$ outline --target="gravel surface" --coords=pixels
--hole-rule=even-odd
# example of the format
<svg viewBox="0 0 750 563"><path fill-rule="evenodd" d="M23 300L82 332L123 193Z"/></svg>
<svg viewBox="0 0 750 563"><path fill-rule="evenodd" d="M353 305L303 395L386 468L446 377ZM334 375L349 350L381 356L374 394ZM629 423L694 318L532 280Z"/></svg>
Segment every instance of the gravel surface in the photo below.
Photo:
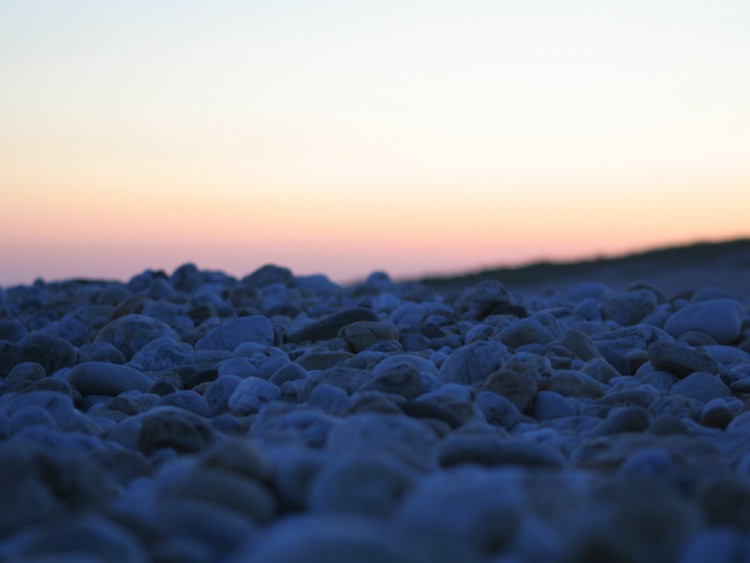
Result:
<svg viewBox="0 0 750 563"><path fill-rule="evenodd" d="M414 283L396 283L379 271L357 286L341 287L324 276L296 276L281 267L266 266L241 279L185 264L170 275L148 270L125 283L76 280L0 288L0 560L94 562L475 562L630 562L731 563L750 560L750 304L745 293L707 286L675 295L647 282L618 287L592 281L517 293L492 280L447 293Z"/></svg>

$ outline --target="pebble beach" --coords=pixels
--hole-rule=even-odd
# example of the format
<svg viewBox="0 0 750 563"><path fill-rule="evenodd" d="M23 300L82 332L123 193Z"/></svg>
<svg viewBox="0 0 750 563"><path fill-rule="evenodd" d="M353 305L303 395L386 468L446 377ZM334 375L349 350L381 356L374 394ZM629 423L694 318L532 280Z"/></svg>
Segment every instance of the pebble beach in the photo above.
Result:
<svg viewBox="0 0 750 563"><path fill-rule="evenodd" d="M616 288L599 282L582 282L542 291L512 291L492 279L450 292L394 280L381 271L352 286L340 286L323 275L297 276L287 268L267 265L242 278L185 264L170 273L148 270L122 282L73 279L0 288L0 562L198 562L597 563L738 563L750 560L750 303L744 294L708 285L674 293L646 281Z"/></svg>

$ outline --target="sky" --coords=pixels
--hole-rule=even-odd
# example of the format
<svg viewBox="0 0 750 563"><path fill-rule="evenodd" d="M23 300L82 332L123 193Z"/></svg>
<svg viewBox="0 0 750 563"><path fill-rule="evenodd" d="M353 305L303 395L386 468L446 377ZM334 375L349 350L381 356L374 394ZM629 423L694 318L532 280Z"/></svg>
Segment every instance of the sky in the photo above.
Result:
<svg viewBox="0 0 750 563"><path fill-rule="evenodd" d="M750 2L559 0L378 0L170 1L4 0L0 4L0 285L79 277L126 279L148 268L170 271L185 262L242 276L269 262L286 266L298 274L324 273L340 283L360 279L378 269L399 279L550 259L565 260L613 255L665 245L750 236Z"/></svg>

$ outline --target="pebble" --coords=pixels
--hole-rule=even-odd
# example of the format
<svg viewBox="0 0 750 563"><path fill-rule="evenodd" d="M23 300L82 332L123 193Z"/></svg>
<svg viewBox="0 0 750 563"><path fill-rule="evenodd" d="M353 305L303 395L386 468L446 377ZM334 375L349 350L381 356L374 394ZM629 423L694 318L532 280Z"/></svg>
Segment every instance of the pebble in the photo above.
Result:
<svg viewBox="0 0 750 563"><path fill-rule="evenodd" d="M469 384L482 382L503 365L510 355L506 347L501 343L494 341L480 341L458 348L442 363L439 372L440 381L444 383L456 383Z"/></svg>
<svg viewBox="0 0 750 563"><path fill-rule="evenodd" d="M103 395L114 396L129 390L148 391L154 383L151 379L136 369L121 365L93 361L77 365L68 372L68 381L83 395Z"/></svg>
<svg viewBox="0 0 750 563"><path fill-rule="evenodd" d="M656 369L668 371L678 377L684 377L694 372L707 372L716 375L721 369L719 365L711 356L699 349L660 341L650 345L647 350L649 360Z"/></svg>
<svg viewBox="0 0 750 563"><path fill-rule="evenodd" d="M699 331L711 337L719 344L731 344L740 336L743 321L747 316L738 302L731 299L711 299L683 307L674 313L666 323L665 330L674 337L678 337L688 331Z"/></svg>
<svg viewBox="0 0 750 563"><path fill-rule="evenodd" d="M73 366L78 356L74 345L62 337L42 332L30 332L13 345L16 363L33 362L40 364L47 374L52 374L62 368Z"/></svg>
<svg viewBox="0 0 750 563"><path fill-rule="evenodd" d="M370 321L359 321L347 325L340 329L336 336L344 339L352 352L357 353L365 350L375 344L380 342L392 340L398 340L398 331L394 325L389 323Z"/></svg>
<svg viewBox="0 0 750 563"><path fill-rule="evenodd" d="M744 561L750 552L742 533L750 528L750 449L746 440L750 427L750 334L745 297L709 287L671 297L647 283L613 287L591 282L544 292L515 292L493 280L456 291L398 282L377 271L364 282L341 287L322 275L300 277L280 266L267 266L242 279L184 264L171 275L150 269L126 283L74 280L0 289L0 534L0 560L17 561L359 561L499 563L589 561Z"/></svg>
<svg viewBox="0 0 750 563"><path fill-rule="evenodd" d="M286 341L292 343L298 344L307 341L313 342L330 339L336 337L341 329L355 322L364 321L376 322L380 320L378 316L372 310L361 308L349 308L331 314L313 322L306 326L286 336Z"/></svg>
<svg viewBox="0 0 750 563"><path fill-rule="evenodd" d="M252 376L250 376L241 381L234 390L228 400L227 404L231 412L243 415L253 414L259 411L263 406L276 399L280 396L281 392L280 388L269 381Z"/></svg>
<svg viewBox="0 0 750 563"><path fill-rule="evenodd" d="M703 403L707 403L713 399L730 396L731 394L730 388L717 376L706 372L697 371L687 376L676 383L670 388L669 393L672 395L679 395L697 400Z"/></svg>
<svg viewBox="0 0 750 563"><path fill-rule="evenodd" d="M312 481L308 494L307 507L314 512L352 513L384 517L389 517L414 484L418 475L406 465L386 456L378 457L365 455L356 457L343 456L325 465Z"/></svg>
<svg viewBox="0 0 750 563"><path fill-rule="evenodd" d="M127 360L131 359L133 355L150 342L158 338L165 337L179 341L179 336L167 323L145 315L137 314L127 314L108 323L98 332L94 342L105 342L111 344L121 352Z"/></svg>
<svg viewBox="0 0 750 563"><path fill-rule="evenodd" d="M233 351L240 345L247 342L269 345L274 343L274 331L270 322L266 317L259 315L251 316L231 320L210 331L196 343L196 349L213 349Z"/></svg>

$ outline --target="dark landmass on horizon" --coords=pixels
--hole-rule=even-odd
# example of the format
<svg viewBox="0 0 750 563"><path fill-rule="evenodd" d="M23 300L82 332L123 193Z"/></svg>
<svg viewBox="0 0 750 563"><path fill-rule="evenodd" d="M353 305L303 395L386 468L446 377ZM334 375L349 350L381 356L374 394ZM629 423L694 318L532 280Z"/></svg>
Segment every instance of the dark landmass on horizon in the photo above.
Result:
<svg viewBox="0 0 750 563"><path fill-rule="evenodd" d="M538 291L561 289L580 282L601 282L613 288L623 288L635 282L651 283L672 295L708 286L718 287L750 297L750 237L720 242L698 242L686 245L664 247L610 258L601 257L579 261L541 261L522 266L494 268L457 275L435 276L426 277L415 281L442 291L459 290L486 280L497 280L513 291L533 290Z"/></svg>

